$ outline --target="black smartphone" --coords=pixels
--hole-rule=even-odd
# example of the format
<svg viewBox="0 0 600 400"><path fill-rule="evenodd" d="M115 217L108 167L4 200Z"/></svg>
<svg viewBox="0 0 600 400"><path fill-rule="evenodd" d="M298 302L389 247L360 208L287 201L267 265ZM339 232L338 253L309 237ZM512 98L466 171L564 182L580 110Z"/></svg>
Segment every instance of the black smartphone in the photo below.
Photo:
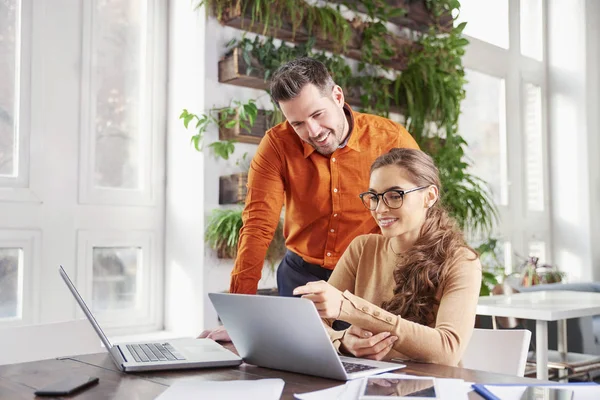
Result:
<svg viewBox="0 0 600 400"><path fill-rule="evenodd" d="M34 392L35 395L40 396L48 396L69 395L75 392L91 386L99 382L99 378L79 375L74 375L46 386Z"/></svg>
<svg viewBox="0 0 600 400"><path fill-rule="evenodd" d="M540 386L529 386L522 395L521 400L571 400L573 397L573 391L569 389L552 388Z"/></svg>

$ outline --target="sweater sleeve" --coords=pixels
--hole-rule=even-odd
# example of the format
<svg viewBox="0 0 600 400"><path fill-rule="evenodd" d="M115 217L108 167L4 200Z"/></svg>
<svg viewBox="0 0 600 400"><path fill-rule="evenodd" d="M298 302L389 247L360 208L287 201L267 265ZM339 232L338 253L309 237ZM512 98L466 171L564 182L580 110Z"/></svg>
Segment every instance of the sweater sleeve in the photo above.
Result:
<svg viewBox="0 0 600 400"><path fill-rule="evenodd" d="M356 272L357 264L363 249L366 235L355 237L341 257L328 281L328 283L335 287L342 292L346 291L350 293L354 292L356 277ZM333 330L332 325L335 319L323 319L326 329L335 348L339 351L342 339L345 334L346 330L339 331Z"/></svg>
<svg viewBox="0 0 600 400"><path fill-rule="evenodd" d="M394 344L393 349L413 360L454 366L459 363L472 334L481 281L481 264L477 259L460 261L451 267L442 293L434 328L406 320L383 309L353 294L348 290L344 291L341 313L339 318L352 324L368 330L375 334L386 331L395 335L399 338Z"/></svg>

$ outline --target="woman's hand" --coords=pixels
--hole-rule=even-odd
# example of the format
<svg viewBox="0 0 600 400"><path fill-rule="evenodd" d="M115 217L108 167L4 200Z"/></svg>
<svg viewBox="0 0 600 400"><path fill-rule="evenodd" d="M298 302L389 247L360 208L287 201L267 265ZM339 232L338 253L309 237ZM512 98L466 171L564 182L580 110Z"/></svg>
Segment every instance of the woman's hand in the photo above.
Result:
<svg viewBox="0 0 600 400"><path fill-rule="evenodd" d="M372 335L372 333L353 325L346 331L342 339L340 350L344 352L349 353L357 357L370 359L379 361L385 357L391 349L398 337L388 332L382 332L376 335Z"/></svg>
<svg viewBox="0 0 600 400"><path fill-rule="evenodd" d="M310 282L303 286L297 287L293 292L294 295L300 295L304 298L311 300L315 305L321 318L328 318L337 319L340 315L343 298L342 293L336 288L325 281L318 281L314 282Z"/></svg>

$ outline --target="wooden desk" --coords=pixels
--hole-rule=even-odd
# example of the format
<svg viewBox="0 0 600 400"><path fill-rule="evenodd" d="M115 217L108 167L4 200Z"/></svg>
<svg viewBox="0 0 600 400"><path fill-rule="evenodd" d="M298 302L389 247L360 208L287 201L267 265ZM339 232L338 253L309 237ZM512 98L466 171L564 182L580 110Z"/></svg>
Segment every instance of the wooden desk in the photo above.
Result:
<svg viewBox="0 0 600 400"><path fill-rule="evenodd" d="M266 378L281 378L286 382L281 399L293 399L293 394L329 388L344 382L281 371L268 369L246 364L236 367L165 372L122 373L116 367L107 353L101 353L74 357L0 366L0 399L34 399L33 391L72 374L90 375L99 377L99 384L70 398L83 399L153 399L178 380L183 379L196 378L219 381L234 380L252 380ZM416 375L463 379L470 382L489 383L541 383L537 380L431 364L407 363L407 367L397 371ZM476 393L471 392L469 399L481 399Z"/></svg>

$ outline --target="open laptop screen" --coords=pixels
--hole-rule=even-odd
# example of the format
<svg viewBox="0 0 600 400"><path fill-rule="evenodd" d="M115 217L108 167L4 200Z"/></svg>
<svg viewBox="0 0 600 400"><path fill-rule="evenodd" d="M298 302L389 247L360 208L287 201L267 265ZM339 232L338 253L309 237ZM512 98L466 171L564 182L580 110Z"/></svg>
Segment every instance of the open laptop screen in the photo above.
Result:
<svg viewBox="0 0 600 400"><path fill-rule="evenodd" d="M59 272L62 278L75 298L75 299L90 322L100 338L107 349L109 350L113 347L110 342L100 327L95 318L80 295L76 288L62 266L59 267Z"/></svg>

